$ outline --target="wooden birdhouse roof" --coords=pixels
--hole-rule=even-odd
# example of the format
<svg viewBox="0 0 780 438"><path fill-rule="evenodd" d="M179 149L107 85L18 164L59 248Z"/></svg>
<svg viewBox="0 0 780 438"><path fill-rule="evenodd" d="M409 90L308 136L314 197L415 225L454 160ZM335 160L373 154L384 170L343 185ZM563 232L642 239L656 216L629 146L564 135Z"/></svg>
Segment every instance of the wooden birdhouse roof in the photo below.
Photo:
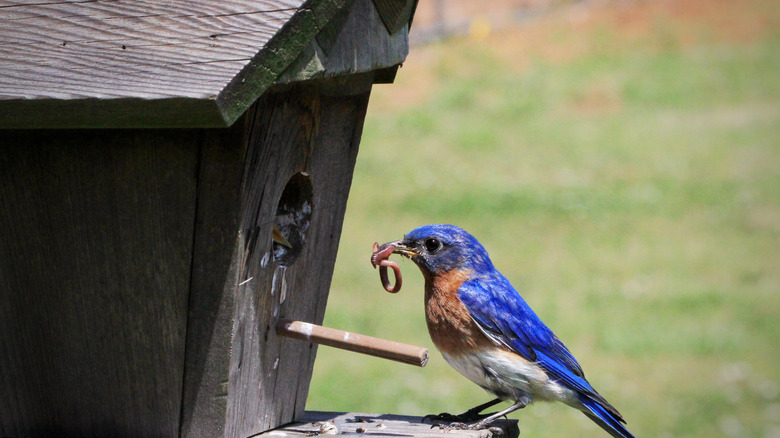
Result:
<svg viewBox="0 0 780 438"><path fill-rule="evenodd" d="M29 1L0 1L0 128L137 127L209 127L230 126L267 88L280 83L380 70L401 64L408 51L407 40L408 24L414 8L415 0L235 0L205 1L99 0L35 2Z"/></svg>

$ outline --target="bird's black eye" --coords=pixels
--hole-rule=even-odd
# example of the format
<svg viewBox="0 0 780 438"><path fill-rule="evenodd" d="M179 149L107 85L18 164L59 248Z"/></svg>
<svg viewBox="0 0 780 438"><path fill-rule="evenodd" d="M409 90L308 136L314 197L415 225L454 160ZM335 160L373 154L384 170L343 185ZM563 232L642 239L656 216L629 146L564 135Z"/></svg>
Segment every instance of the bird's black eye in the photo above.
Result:
<svg viewBox="0 0 780 438"><path fill-rule="evenodd" d="M442 247L443 246L440 240L436 238L429 238L425 240L424 244L425 248L429 253L433 253L439 251Z"/></svg>

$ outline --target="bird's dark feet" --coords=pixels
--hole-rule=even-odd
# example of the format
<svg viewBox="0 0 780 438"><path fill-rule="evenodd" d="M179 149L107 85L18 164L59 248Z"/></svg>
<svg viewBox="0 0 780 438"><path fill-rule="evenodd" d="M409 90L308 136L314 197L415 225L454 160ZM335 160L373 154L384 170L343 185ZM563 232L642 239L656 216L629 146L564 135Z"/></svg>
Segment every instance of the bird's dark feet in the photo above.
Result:
<svg viewBox="0 0 780 438"><path fill-rule="evenodd" d="M463 423L465 420L459 415L455 415L444 412L446 413L434 414L430 414L423 417L422 422L427 422L432 424L436 423L436 426L446 423Z"/></svg>
<svg viewBox="0 0 780 438"><path fill-rule="evenodd" d="M475 430L486 429L489 424L497 417L502 416L498 413L494 413L484 414L480 412L497 404L502 400L497 398L470 409L463 413L458 415L454 415L447 413L443 413L436 415L426 415L422 421L431 423L432 427L437 427L444 430L466 429ZM499 428L490 428L493 436L500 436Z"/></svg>
<svg viewBox="0 0 780 438"><path fill-rule="evenodd" d="M461 414L455 415L448 413L430 414L423 417L423 422L428 422L433 423L433 422L456 423L469 423L481 420L488 417L493 414L482 414L475 408L467 411Z"/></svg>

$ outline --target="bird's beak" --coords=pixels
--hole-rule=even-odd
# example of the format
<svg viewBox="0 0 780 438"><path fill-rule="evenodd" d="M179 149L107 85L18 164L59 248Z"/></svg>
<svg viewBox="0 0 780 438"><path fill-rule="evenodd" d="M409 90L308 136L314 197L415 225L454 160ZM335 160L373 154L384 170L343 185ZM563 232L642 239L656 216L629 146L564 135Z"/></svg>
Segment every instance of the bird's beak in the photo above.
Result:
<svg viewBox="0 0 780 438"><path fill-rule="evenodd" d="M391 254L398 254L412 259L420 254L413 248L413 243L402 240L398 240L396 241L389 242L380 246L376 243L374 243L373 251L371 259L371 263L375 268L380 265L382 261L389 259Z"/></svg>
<svg viewBox="0 0 780 438"><path fill-rule="evenodd" d="M288 248L292 248L292 246L289 242L281 233L277 227L275 223L273 226L272 234L273 242L279 243L280 244Z"/></svg>
<svg viewBox="0 0 780 438"><path fill-rule="evenodd" d="M398 241L389 242L381 246L381 248L385 248L391 245L393 246L393 253L412 258L416 256L420 255L413 243L409 241L403 240L396 240Z"/></svg>

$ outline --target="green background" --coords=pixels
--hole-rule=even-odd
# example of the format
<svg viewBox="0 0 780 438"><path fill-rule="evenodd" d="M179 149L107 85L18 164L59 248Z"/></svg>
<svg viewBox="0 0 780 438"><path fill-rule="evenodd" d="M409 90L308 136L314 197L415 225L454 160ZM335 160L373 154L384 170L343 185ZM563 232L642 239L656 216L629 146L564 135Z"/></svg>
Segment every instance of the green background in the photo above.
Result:
<svg viewBox="0 0 780 438"><path fill-rule="evenodd" d="M394 85L375 85L356 169L325 324L337 328L428 347L432 355L428 367L418 368L323 347L319 349L307 409L421 415L446 411L457 413L489 399L488 395L449 367L432 346L424 322L421 274L410 261L400 261L406 282L399 295L386 294L369 262L372 243L396 240L418 225L449 222L466 228L485 245L494 262L577 357L594 387L621 411L634 435L649 437L780 437L780 200L780 13L777 1L717 1L685 0L594 4L583 19L566 7L517 28L496 30L485 39L468 36L413 48ZM538 403L510 416L520 420L521 436L607 436L584 416L567 406Z"/></svg>

